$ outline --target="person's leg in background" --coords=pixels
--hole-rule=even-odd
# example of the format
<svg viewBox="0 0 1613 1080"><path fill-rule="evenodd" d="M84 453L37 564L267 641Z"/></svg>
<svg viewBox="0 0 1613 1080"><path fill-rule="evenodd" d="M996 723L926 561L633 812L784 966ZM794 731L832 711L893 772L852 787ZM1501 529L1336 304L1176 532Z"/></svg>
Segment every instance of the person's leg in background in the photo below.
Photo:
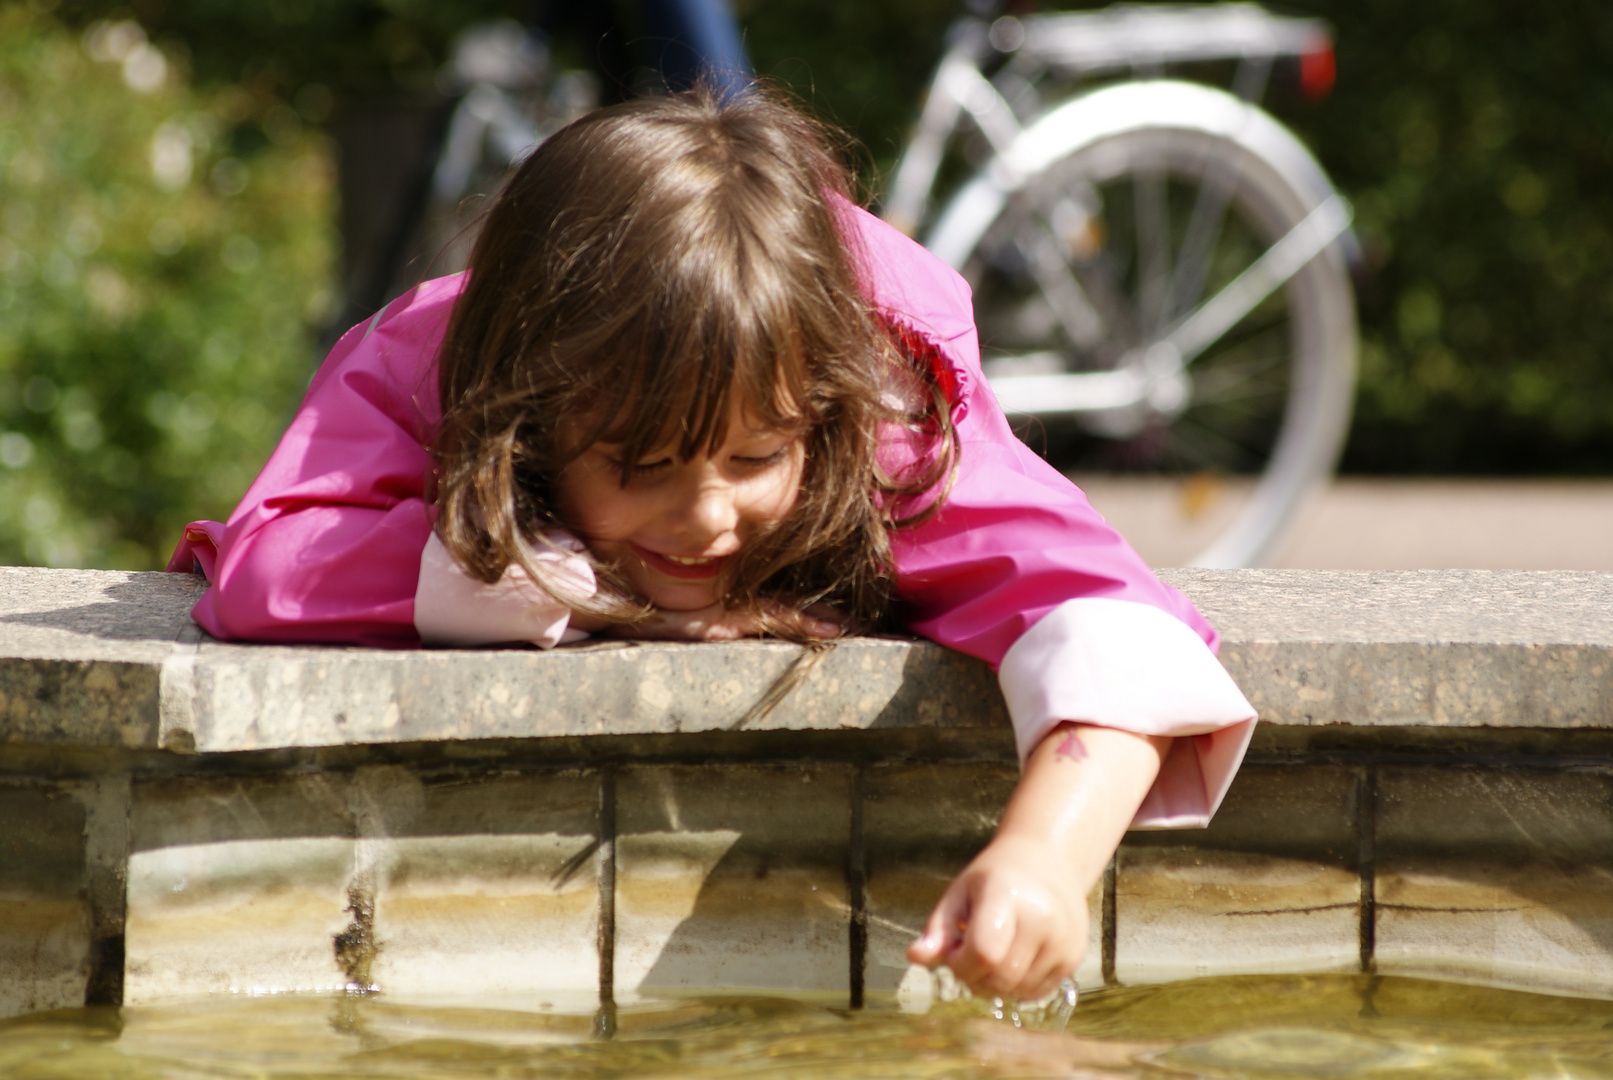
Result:
<svg viewBox="0 0 1613 1080"><path fill-rule="evenodd" d="M657 64L669 89L679 90L691 87L700 76L707 75L726 95L743 91L749 85L751 70L738 25L727 0L641 0L641 11Z"/></svg>

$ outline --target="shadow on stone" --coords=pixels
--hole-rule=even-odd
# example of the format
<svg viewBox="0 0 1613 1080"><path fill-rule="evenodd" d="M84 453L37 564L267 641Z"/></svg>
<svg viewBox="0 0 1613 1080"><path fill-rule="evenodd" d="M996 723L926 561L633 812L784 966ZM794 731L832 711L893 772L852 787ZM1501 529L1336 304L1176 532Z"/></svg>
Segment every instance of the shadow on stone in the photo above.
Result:
<svg viewBox="0 0 1613 1080"><path fill-rule="evenodd" d="M896 727L910 728L918 725L927 727L992 726L1007 728L1009 720L996 676L984 662L954 651L937 647L920 647L909 650L904 660L900 688L868 726L873 729Z"/></svg>
<svg viewBox="0 0 1613 1080"><path fill-rule="evenodd" d="M629 770L620 780L616 926L616 976L618 985L650 991L684 991L720 988L845 994L848 990L850 908L846 880L850 819L850 773L841 767L734 767L714 776L711 769L662 768Z"/></svg>
<svg viewBox="0 0 1613 1080"><path fill-rule="evenodd" d="M186 629L195 627L188 614L202 590L201 579L193 575L152 573L132 576L129 580L103 586L96 590L105 600L43 610L0 614L0 624L55 630L110 640L172 642ZM75 579L67 586L72 596L82 595L86 591ZM198 627L194 631L205 639Z"/></svg>

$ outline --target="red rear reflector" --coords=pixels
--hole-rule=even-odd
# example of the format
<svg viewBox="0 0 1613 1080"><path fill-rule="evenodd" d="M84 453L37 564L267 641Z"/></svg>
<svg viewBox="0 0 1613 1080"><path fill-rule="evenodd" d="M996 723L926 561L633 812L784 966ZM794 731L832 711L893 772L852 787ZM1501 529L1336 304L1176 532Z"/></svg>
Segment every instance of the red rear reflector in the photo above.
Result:
<svg viewBox="0 0 1613 1080"><path fill-rule="evenodd" d="M1334 86L1336 74L1336 66L1334 52L1330 44L1321 49L1304 54L1301 58L1300 77L1301 88L1306 97L1312 100L1319 100L1326 97Z"/></svg>

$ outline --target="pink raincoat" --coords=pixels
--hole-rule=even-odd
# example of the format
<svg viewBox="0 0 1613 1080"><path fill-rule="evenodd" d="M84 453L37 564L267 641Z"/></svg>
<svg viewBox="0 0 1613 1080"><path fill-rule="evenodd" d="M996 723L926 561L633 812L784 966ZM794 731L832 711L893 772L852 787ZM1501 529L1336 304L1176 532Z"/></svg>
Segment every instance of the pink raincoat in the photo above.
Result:
<svg viewBox="0 0 1613 1080"><path fill-rule="evenodd" d="M1142 828L1205 825L1230 784L1253 729L1255 713L1213 656L1218 636L1184 597L1158 580L1071 483L1017 440L981 373L969 289L959 276L911 240L859 209L847 215L848 245L862 264L865 286L882 312L938 352L963 450L956 482L941 511L922 525L893 534L898 596L912 632L986 661L997 668L1022 758L1059 722L1070 720L1178 738L1134 825ZM277 449L226 524L190 524L168 569L204 572L212 584L192 613L203 629L223 640L348 643L388 647L526 640L547 646L581 635L566 628L566 609L517 573L489 586L462 575L433 535L433 511L422 498L431 445L440 419L435 361L462 279L458 276L424 282L342 337L323 365ZM579 555L568 568L579 589L592 589L592 573Z"/></svg>

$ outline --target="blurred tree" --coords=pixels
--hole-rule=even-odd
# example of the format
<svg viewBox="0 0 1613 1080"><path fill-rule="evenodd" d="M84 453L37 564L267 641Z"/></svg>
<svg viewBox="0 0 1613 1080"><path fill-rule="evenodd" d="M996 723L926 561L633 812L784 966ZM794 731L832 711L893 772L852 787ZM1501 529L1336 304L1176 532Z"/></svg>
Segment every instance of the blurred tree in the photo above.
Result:
<svg viewBox="0 0 1613 1080"><path fill-rule="evenodd" d="M453 36L469 22L499 16L522 17L533 7L522 0L68 0L57 9L58 17L77 27L99 19L136 18L156 43L186 58L199 85L238 84L292 101L301 93L320 98L329 93L429 93ZM328 98L314 104L317 112L329 112Z"/></svg>
<svg viewBox="0 0 1613 1080"><path fill-rule="evenodd" d="M1339 90L1323 107L1293 118L1355 206L1374 264L1374 280L1363 301L1363 364L1357 416L1344 467L1374 472L1613 473L1613 121L1613 7L1588 0L1539 5L1516 0L1439 0L1414 6L1381 0L1315 0L1306 5L1331 19L1338 31Z"/></svg>
<svg viewBox="0 0 1613 1080"><path fill-rule="evenodd" d="M71 34L31 6L0 6L0 561L144 568L161 565L187 515L228 513L272 445L310 372L309 330L330 308L332 183L325 141L284 104L229 83L199 94L185 86L172 55L152 45L135 22L98 23L88 35Z"/></svg>

